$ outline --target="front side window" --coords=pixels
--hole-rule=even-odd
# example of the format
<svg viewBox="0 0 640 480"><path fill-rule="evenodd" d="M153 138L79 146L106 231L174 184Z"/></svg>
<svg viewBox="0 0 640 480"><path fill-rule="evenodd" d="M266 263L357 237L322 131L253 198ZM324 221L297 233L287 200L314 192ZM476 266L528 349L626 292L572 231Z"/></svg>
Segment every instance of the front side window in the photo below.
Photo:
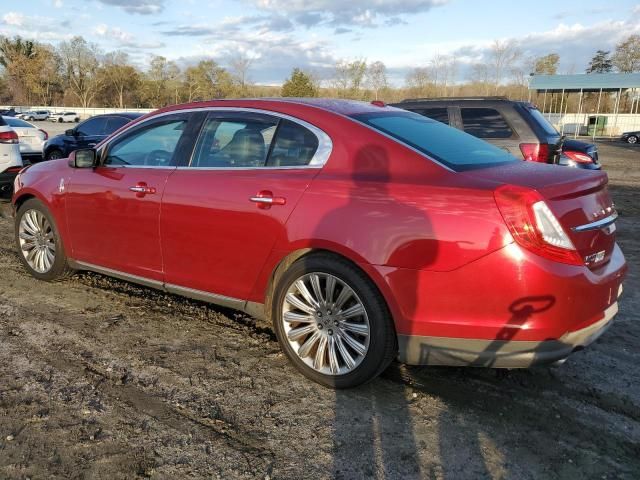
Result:
<svg viewBox="0 0 640 480"><path fill-rule="evenodd" d="M94 136L103 135L105 130L106 118L102 117L103 118L96 118L88 120L79 125L76 130L77 134L81 136Z"/></svg>
<svg viewBox="0 0 640 480"><path fill-rule="evenodd" d="M490 138L494 139L509 138L513 136L513 132L502 115L496 109L488 108L461 108L461 116L463 123L464 131L478 138Z"/></svg>
<svg viewBox="0 0 640 480"><path fill-rule="evenodd" d="M392 112L359 114L351 116L356 120L369 126L421 152L456 171L460 171L491 166L516 161L516 159L505 151L475 137L415 113L409 112L396 111Z"/></svg>
<svg viewBox="0 0 640 480"><path fill-rule="evenodd" d="M220 115L210 116L205 122L195 147L191 166L198 168L248 168L264 166L267 158L278 119L264 115L239 115Z"/></svg>
<svg viewBox="0 0 640 480"><path fill-rule="evenodd" d="M105 134L110 134L114 132L130 122L130 120L126 118L122 117L108 117L105 129Z"/></svg>
<svg viewBox="0 0 640 480"><path fill-rule="evenodd" d="M142 166L171 166L175 150L187 124L187 119L168 119L145 126L118 138L108 149L104 164L115 166L121 165Z"/></svg>

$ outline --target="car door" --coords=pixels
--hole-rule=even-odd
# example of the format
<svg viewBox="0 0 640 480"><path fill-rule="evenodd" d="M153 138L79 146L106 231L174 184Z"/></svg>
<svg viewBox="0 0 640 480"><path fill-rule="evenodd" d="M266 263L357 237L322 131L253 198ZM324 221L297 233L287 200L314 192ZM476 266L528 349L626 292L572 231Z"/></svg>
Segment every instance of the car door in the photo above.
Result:
<svg viewBox="0 0 640 480"><path fill-rule="evenodd" d="M102 147L99 153L99 166L92 169L75 169L70 179L64 186L68 228L71 240L71 257L78 261L162 282L162 259L159 234L160 204L167 179L184 153L185 135L189 125L189 114L173 114L156 117L127 130Z"/></svg>
<svg viewBox="0 0 640 480"><path fill-rule="evenodd" d="M73 146L73 150L69 150L69 152L80 148L93 148L103 139L108 117L94 117L83 122L73 129L74 133L71 137L70 146Z"/></svg>
<svg viewBox="0 0 640 480"><path fill-rule="evenodd" d="M306 188L318 171L316 151L326 152L327 136L313 131L313 127L272 115L234 111L212 111L204 121L189 166L177 169L168 179L162 204L161 231L166 284L169 290L181 293L207 292L235 299L247 299L261 269L278 237L285 236L285 223Z"/></svg>

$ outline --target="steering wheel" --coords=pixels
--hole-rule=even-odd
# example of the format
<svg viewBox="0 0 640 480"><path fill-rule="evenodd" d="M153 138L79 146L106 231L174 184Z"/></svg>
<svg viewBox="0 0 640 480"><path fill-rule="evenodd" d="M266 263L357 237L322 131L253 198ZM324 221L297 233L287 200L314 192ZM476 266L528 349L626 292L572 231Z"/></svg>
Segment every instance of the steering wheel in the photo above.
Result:
<svg viewBox="0 0 640 480"><path fill-rule="evenodd" d="M147 154L144 161L144 165L151 166L167 166L170 164L173 154L169 152L162 150L153 150Z"/></svg>

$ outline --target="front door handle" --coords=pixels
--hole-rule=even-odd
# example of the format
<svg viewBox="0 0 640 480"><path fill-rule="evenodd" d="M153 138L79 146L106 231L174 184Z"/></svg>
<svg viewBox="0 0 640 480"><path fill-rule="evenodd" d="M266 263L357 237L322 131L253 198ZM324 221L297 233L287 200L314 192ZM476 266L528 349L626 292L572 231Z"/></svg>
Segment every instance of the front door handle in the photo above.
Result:
<svg viewBox="0 0 640 480"><path fill-rule="evenodd" d="M258 204L258 207L264 209L269 209L272 205L277 205L281 206L286 204L286 198L282 197L273 196L273 192L266 190L262 190L257 195L249 198L250 201Z"/></svg>
<svg viewBox="0 0 640 480"><path fill-rule="evenodd" d="M138 182L138 184L129 188L130 191L135 192L137 197L141 198L148 194L155 194L156 192L156 188L154 187L150 187L144 182Z"/></svg>

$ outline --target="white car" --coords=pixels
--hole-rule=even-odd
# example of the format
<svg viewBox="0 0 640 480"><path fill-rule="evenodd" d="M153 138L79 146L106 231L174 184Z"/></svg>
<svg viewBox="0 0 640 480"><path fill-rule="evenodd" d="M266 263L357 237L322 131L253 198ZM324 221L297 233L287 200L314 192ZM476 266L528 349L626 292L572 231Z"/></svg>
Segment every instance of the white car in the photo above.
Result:
<svg viewBox="0 0 640 480"><path fill-rule="evenodd" d="M19 147L22 158L37 161L42 160L43 148L45 142L48 138L48 133L34 125L18 118L12 117L3 117L4 122L16 132L19 138Z"/></svg>
<svg viewBox="0 0 640 480"><path fill-rule="evenodd" d="M21 113L15 116L21 119L29 121L42 120L46 120L50 117L51 113L47 110L37 110L35 111L29 111Z"/></svg>
<svg viewBox="0 0 640 480"><path fill-rule="evenodd" d="M13 186L16 175L22 169L23 165L19 147L19 138L16 132L0 117L0 199L8 201L13 193Z"/></svg>
<svg viewBox="0 0 640 480"><path fill-rule="evenodd" d="M80 120L80 116L76 112L72 112L64 112L51 114L49 118L50 121L62 123L65 122L74 123L72 122L78 123Z"/></svg>

